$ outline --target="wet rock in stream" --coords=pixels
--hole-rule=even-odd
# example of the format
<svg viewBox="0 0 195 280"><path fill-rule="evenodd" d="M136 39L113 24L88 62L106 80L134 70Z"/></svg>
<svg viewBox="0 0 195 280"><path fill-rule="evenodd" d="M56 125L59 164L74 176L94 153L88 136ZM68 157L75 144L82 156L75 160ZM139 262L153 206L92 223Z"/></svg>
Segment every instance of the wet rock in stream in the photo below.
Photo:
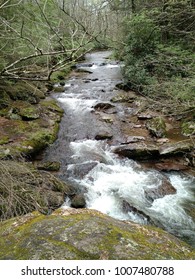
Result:
<svg viewBox="0 0 195 280"><path fill-rule="evenodd" d="M159 156L159 150L157 146L152 144L138 143L129 143L131 144L122 145L117 147L112 151L115 153L119 155L127 157L131 159L150 159L155 158Z"/></svg>
<svg viewBox="0 0 195 280"><path fill-rule="evenodd" d="M163 176L162 180L161 185L155 188L148 188L144 190L145 197L151 202L152 202L156 199L164 197L166 195L172 195L176 193L176 190L172 185L168 179L164 176Z"/></svg>
<svg viewBox="0 0 195 280"><path fill-rule="evenodd" d="M101 131L95 136L95 140L111 140L113 137L114 136L110 133L106 131Z"/></svg>
<svg viewBox="0 0 195 280"><path fill-rule="evenodd" d="M96 110L107 110L111 108L115 108L115 106L110 103L106 102L98 102L97 104L92 107Z"/></svg>
<svg viewBox="0 0 195 280"><path fill-rule="evenodd" d="M171 160L162 161L158 163L155 164L155 168L160 171L169 171L167 172L174 171L180 171L187 170L189 168L186 164L185 162L185 165L183 161L183 163L177 162L180 160L174 161L170 159Z"/></svg>
<svg viewBox="0 0 195 280"><path fill-rule="evenodd" d="M71 207L76 208L85 208L86 206L86 202L84 194L76 194L71 200Z"/></svg>
<svg viewBox="0 0 195 280"><path fill-rule="evenodd" d="M148 223L152 223L152 221L150 217L142 211L137 209L137 208L131 205L125 200L123 200L122 203L122 208L125 214L126 213L131 212L135 215L136 215L143 220L144 220Z"/></svg>
<svg viewBox="0 0 195 280"><path fill-rule="evenodd" d="M70 165L68 169L68 175L71 177L76 178L80 178L80 179L82 178L90 172L98 163L98 161L91 161L89 162L83 163Z"/></svg>

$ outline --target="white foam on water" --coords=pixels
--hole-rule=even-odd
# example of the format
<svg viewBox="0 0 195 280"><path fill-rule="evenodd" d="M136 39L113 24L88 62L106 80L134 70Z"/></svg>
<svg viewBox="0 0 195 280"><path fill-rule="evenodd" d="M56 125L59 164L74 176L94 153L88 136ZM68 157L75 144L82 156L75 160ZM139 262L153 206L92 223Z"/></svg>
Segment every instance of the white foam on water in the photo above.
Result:
<svg viewBox="0 0 195 280"><path fill-rule="evenodd" d="M194 184L193 180L187 177L183 177L177 174L173 174L169 175L170 181L177 191L177 193L172 195L167 195L162 198L156 199L152 202L148 201L145 195L145 190L160 186L162 181L162 174L154 170L148 171L142 170L140 166L133 161L128 159L122 160L110 151L110 148L101 141L91 140L83 140L83 141L71 143L71 148L73 152L73 159L77 162L83 163L89 161L97 161L98 163L83 179L76 181L81 185L87 189L86 197L87 207L98 210L115 218L125 220L131 220L140 223L145 223L145 218L130 211L124 211L123 206L123 201L157 220L166 228L173 231L175 230L187 234L192 234L195 229L195 224L191 217L189 217L181 205L186 200L193 201L195 200L193 192L191 191Z"/></svg>
<svg viewBox="0 0 195 280"><path fill-rule="evenodd" d="M107 64L106 67L109 68L117 68L121 66L118 64Z"/></svg>
<svg viewBox="0 0 195 280"><path fill-rule="evenodd" d="M91 111L92 110L92 106L98 101L95 99L83 99L78 97L82 97L82 94L77 94L75 98L75 94L68 93L70 94L64 94L57 98L57 100L68 107L72 112L72 113L76 113L77 117L79 113Z"/></svg>
<svg viewBox="0 0 195 280"><path fill-rule="evenodd" d="M98 68L99 67L95 64L94 63L92 67L89 68L92 69L93 69L93 70Z"/></svg>

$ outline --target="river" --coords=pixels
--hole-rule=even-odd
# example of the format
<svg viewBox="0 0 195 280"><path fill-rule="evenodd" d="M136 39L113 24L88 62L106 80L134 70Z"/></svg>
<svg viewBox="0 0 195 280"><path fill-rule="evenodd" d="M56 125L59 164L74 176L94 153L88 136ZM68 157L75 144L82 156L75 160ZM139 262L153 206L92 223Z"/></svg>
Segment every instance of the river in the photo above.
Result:
<svg viewBox="0 0 195 280"><path fill-rule="evenodd" d="M61 122L58 138L46 151L44 155L44 160L57 161L61 162L61 168L58 174L60 178L73 184L85 195L86 203L88 208L96 209L117 219L126 220L131 220L142 224L153 223L163 228L169 232L185 240L195 247L195 222L189 211L194 210L195 200L195 178L178 172L170 173L161 173L154 169L143 169L138 162L125 158L120 158L113 152L113 148L124 140L124 136L121 132L121 126L126 115L132 113L133 108L123 106L119 103L115 104L116 111L112 108L100 114L94 107L97 104L110 101L119 91L115 86L122 81L121 64L107 59L111 52L104 52L87 53L85 62L77 65L77 69L84 69L89 71L89 73L73 73L70 78L66 82L61 92L55 93L52 96L57 99L64 111L64 115ZM176 190L176 193L159 198L152 201L148 200L145 194L148 190L160 186L165 176L169 180ZM138 211L125 210L124 204L129 205ZM98 135L106 135L106 140L96 140ZM70 207L69 200L64 203L63 207ZM109 140L109 135L112 135L112 141Z"/></svg>

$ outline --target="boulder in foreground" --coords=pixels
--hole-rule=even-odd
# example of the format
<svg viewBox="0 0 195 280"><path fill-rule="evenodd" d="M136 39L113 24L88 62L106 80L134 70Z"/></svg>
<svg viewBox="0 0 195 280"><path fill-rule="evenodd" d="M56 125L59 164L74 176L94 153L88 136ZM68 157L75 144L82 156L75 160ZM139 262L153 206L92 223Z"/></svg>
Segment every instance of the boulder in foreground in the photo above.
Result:
<svg viewBox="0 0 195 280"><path fill-rule="evenodd" d="M144 226L129 222L120 221L112 218L97 211L86 209L59 209L52 213L52 215L46 216L36 212L2 222L0 229L0 259L7 259L16 260L25 259L68 260L111 259L115 260L134 259L134 260L149 259L157 260L162 259L195 259L195 251L189 246L182 241L162 230L151 226Z"/></svg>

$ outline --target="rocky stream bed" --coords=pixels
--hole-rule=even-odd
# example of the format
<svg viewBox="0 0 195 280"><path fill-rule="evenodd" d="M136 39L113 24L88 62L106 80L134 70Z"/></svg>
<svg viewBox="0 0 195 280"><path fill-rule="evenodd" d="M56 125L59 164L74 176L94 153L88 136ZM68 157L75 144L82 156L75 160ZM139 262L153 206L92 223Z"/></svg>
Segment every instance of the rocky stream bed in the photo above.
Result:
<svg viewBox="0 0 195 280"><path fill-rule="evenodd" d="M195 259L195 216L194 124L191 116L168 116L152 105L150 100L126 87L123 83L120 62L109 60L110 52L98 52L86 55L86 61L75 66L69 77L56 84L50 93L45 89L26 89L28 94L24 94L19 85L12 85L5 91L6 85L1 84L1 93L2 97L0 114L0 153L1 161L0 165L2 202L1 213L2 218L0 235L1 259ZM13 210L4 215L8 200L4 197L11 197L10 188L15 189L19 198L25 194L20 189L28 186L26 199L33 205L17 211ZM7 192L2 191L9 184L11 186ZM10 90L15 86L15 94Z"/></svg>

